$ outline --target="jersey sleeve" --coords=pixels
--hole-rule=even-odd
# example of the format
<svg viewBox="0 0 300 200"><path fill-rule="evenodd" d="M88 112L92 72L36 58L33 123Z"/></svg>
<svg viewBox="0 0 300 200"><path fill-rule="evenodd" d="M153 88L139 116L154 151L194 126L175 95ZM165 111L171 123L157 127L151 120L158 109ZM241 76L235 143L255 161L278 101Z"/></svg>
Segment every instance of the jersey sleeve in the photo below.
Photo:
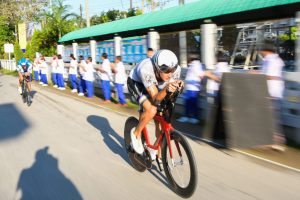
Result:
<svg viewBox="0 0 300 200"><path fill-rule="evenodd" d="M154 73L152 65L151 65L148 63L143 63L144 65L140 67L139 66L138 73L140 78L142 82L145 87L146 88L147 88L153 85L157 85L157 81Z"/></svg>

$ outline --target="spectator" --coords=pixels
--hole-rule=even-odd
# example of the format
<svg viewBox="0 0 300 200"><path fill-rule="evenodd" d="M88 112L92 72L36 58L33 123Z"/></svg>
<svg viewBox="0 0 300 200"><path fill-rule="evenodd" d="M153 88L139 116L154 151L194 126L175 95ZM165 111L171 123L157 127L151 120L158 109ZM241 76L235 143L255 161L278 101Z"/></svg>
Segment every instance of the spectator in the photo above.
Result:
<svg viewBox="0 0 300 200"><path fill-rule="evenodd" d="M79 65L79 78L78 87L79 91L78 96L84 96L85 91L86 93L85 81L83 79L84 72L83 68L85 68L87 64L82 55L80 55L79 60L80 60Z"/></svg>
<svg viewBox="0 0 300 200"><path fill-rule="evenodd" d="M71 93L77 93L77 79L78 63L76 59L73 54L70 54L70 60L71 58L70 64L69 75L69 79L72 89Z"/></svg>
<svg viewBox="0 0 300 200"><path fill-rule="evenodd" d="M262 66L261 73L266 75L269 94L271 98L272 103L276 121L278 126L275 128L277 129L275 134L274 135L274 142L277 143L283 143L285 142L285 138L283 134L282 135L281 120L281 109L284 87L284 82L282 78L282 70L284 66L284 62L283 61L279 56L279 55L275 53L275 49L274 45L272 41L265 41L265 43L261 49L260 48L260 53L263 57L263 61ZM272 148L278 150L282 151L285 149L277 145L273 145Z"/></svg>
<svg viewBox="0 0 300 200"><path fill-rule="evenodd" d="M41 75L41 81L43 82L42 86L48 86L47 73L48 75L48 66L45 60L44 56L43 55L40 59L40 63Z"/></svg>
<svg viewBox="0 0 300 200"><path fill-rule="evenodd" d="M64 62L61 55L59 55L61 54L57 55L58 60L57 63L57 79L58 89L63 90L65 90L64 77L63 79L64 69Z"/></svg>
<svg viewBox="0 0 300 200"><path fill-rule="evenodd" d="M212 73L216 76L221 80L222 76L223 73L230 72L230 69L228 65L228 57L225 56L223 52L218 52L217 57L217 63L215 67L215 71ZM213 96L216 96L219 90L219 85L220 85L219 81L214 81L211 87L213 88Z"/></svg>
<svg viewBox="0 0 300 200"><path fill-rule="evenodd" d="M34 77L35 81L39 82L40 78L39 77L39 67L40 63L39 65L39 60L37 57L34 61L33 65Z"/></svg>
<svg viewBox="0 0 300 200"><path fill-rule="evenodd" d="M28 64L29 65L32 67L32 64L28 56L25 57ZM32 81L32 74L30 74L30 81Z"/></svg>
<svg viewBox="0 0 300 200"><path fill-rule="evenodd" d="M57 74L58 60L56 55L54 55L53 58L51 65L52 69L52 77L53 87L58 88L57 82L58 84L57 78Z"/></svg>
<svg viewBox="0 0 300 200"><path fill-rule="evenodd" d="M84 82L85 80L85 86L87 90L87 96L88 98L92 98L94 94L93 82L94 80L94 70L95 72L92 62L92 58L90 57L89 56L86 62L88 63L86 65L82 65L82 70L84 71L83 78Z"/></svg>
<svg viewBox="0 0 300 200"><path fill-rule="evenodd" d="M152 48L148 48L147 51L147 56L148 58L152 58L153 54L154 54L154 50Z"/></svg>
<svg viewBox="0 0 300 200"><path fill-rule="evenodd" d="M185 112L184 116L176 120L183 123L188 122L194 124L195 124L199 123L198 116L198 99L201 89L201 81L204 77L205 76L212 79L217 81L219 79L209 71L204 71L198 55L196 54L191 54L189 60L189 65L185 80L185 93L184 91Z"/></svg>
<svg viewBox="0 0 300 200"><path fill-rule="evenodd" d="M116 56L115 61L115 66L113 66L113 70L112 70L115 75L115 85L117 92L120 106L127 106L124 93L123 91L123 87L125 83L126 78L125 67L123 64L121 56Z"/></svg>
<svg viewBox="0 0 300 200"><path fill-rule="evenodd" d="M104 103L110 103L111 96L110 85L111 73L112 75L110 61L109 62L107 53L103 53L101 57L102 61L102 66L96 69L99 70L101 72L101 76L102 86L104 97Z"/></svg>

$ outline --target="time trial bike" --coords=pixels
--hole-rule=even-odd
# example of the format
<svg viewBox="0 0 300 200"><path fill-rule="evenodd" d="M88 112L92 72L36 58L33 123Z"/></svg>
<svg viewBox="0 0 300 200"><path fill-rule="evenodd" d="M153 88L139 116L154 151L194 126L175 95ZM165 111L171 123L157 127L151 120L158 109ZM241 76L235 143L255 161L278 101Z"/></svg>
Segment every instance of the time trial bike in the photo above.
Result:
<svg viewBox="0 0 300 200"><path fill-rule="evenodd" d="M137 125L139 121L134 117L129 117L125 123L124 138L126 151L133 166L137 171L142 172L152 167L152 163L153 161L147 147L157 150L161 147L161 159L164 171L172 190L180 196L186 198L191 197L197 187L197 168L194 156L191 148L188 142L182 133L174 129L171 123L172 112L174 108L175 102L178 96L182 91L182 89L177 89L177 91L173 93L168 93L166 97L157 108L157 113L154 118L161 126L161 131L154 144L151 145L147 127L144 128L142 132L142 140L145 150L142 156L135 152L132 146L130 133ZM162 171L158 157L156 155L156 159L159 169Z"/></svg>
<svg viewBox="0 0 300 200"><path fill-rule="evenodd" d="M23 77L23 78L21 86L22 90L22 97L23 103L27 103L28 106L30 106L32 102L32 101L29 90L27 84L29 80L27 79L30 77L26 77L24 74Z"/></svg>

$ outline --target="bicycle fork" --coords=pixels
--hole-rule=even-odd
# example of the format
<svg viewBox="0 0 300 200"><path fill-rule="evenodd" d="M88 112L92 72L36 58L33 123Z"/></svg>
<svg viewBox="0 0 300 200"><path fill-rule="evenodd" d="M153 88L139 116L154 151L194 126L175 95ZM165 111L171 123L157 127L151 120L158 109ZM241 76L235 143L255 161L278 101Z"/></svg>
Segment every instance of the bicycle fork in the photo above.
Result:
<svg viewBox="0 0 300 200"><path fill-rule="evenodd" d="M183 165L184 163L182 156L182 151L181 153L180 147L177 141L175 140L174 140L176 147L177 150L180 157L179 161L174 161L173 155L173 151L171 145L171 138L170 134L166 134L167 142L169 150L169 152L171 160L171 167L169 164L168 166L170 169L171 170L177 166L179 165Z"/></svg>

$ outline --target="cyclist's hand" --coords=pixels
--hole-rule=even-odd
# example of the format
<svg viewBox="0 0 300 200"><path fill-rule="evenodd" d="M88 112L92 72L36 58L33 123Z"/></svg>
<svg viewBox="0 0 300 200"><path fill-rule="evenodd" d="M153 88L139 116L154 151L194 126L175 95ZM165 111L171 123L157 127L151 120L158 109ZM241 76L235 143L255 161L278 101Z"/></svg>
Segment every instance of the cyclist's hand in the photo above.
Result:
<svg viewBox="0 0 300 200"><path fill-rule="evenodd" d="M167 92L173 93L174 92L177 90L177 83L175 82L171 82L173 83L170 83L166 86Z"/></svg>
<svg viewBox="0 0 300 200"><path fill-rule="evenodd" d="M184 81L180 80L178 80L176 81L178 85L178 89L179 91L183 89L184 87Z"/></svg>

